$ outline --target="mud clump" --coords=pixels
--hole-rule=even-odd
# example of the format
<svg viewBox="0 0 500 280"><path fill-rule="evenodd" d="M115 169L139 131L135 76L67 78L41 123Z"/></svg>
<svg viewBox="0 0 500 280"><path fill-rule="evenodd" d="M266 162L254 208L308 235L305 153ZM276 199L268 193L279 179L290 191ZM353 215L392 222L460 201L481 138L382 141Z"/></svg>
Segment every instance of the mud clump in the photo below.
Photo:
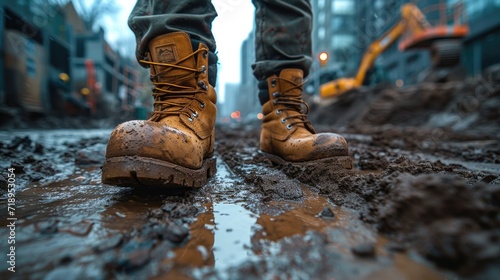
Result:
<svg viewBox="0 0 500 280"><path fill-rule="evenodd" d="M148 221L138 226L135 230L124 234L115 239L112 238L109 243L103 243L96 247L96 251L106 260L104 266L109 276L122 272L133 273L147 275L148 266L157 264L151 258L161 261L167 254L184 242L189 237L189 224L195 220L196 215L202 211L200 207L173 201L180 197L173 197L166 200L160 208L150 209L145 218Z"/></svg>
<svg viewBox="0 0 500 280"><path fill-rule="evenodd" d="M382 203L378 204L377 208L380 231L389 234L397 233L398 240L414 242L420 253L445 268L457 270L464 274L470 274L481 269L481 265L488 261L500 259L500 246L491 244L500 240L500 207L499 203L500 186L490 186L480 183L473 185L469 185L462 179L450 176L422 175L417 176L401 175L395 180L390 191Z"/></svg>
<svg viewBox="0 0 500 280"><path fill-rule="evenodd" d="M357 256L365 258L371 258L375 257L375 247L373 243L362 243L364 244L360 244L352 248L351 251Z"/></svg>
<svg viewBox="0 0 500 280"><path fill-rule="evenodd" d="M8 182L6 178L4 178L1 174L0 176L0 195L2 195L8 192Z"/></svg>
<svg viewBox="0 0 500 280"><path fill-rule="evenodd" d="M378 154L367 152L369 153L362 153L359 159L358 165L361 170L382 170L386 169L389 165L389 161L388 161L386 156L384 153Z"/></svg>
<svg viewBox="0 0 500 280"><path fill-rule="evenodd" d="M105 154L107 145L103 143L96 143L94 145L80 149L76 151L75 160L75 164L78 166L101 165L106 159Z"/></svg>
<svg viewBox="0 0 500 280"><path fill-rule="evenodd" d="M287 179L283 173L279 173L271 171L264 174L256 174L256 172L252 172L248 174L244 174L245 179L248 183L252 184L259 189L254 191L260 191L264 196L264 200L277 200L281 199L290 200L298 200L304 197L300 182L295 180L291 180Z"/></svg>
<svg viewBox="0 0 500 280"><path fill-rule="evenodd" d="M331 209L332 208L326 207L317 215L322 218L331 219L335 218L335 215Z"/></svg>

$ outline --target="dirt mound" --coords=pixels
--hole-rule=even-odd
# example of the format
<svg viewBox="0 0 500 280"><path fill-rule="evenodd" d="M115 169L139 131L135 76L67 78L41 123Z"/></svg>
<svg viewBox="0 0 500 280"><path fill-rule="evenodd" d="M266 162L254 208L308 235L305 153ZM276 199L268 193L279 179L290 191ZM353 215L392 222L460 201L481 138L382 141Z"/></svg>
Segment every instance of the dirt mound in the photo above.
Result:
<svg viewBox="0 0 500 280"><path fill-rule="evenodd" d="M500 114L500 86L492 84L480 78L474 81L445 83L441 84L427 83L401 88L376 87L372 89L363 88L346 93L335 100L326 100L319 104L309 101L311 105L310 119L315 123L319 124L354 127L363 126L379 126L388 124L402 126L450 128L455 131L467 131L500 137L500 125L498 121Z"/></svg>

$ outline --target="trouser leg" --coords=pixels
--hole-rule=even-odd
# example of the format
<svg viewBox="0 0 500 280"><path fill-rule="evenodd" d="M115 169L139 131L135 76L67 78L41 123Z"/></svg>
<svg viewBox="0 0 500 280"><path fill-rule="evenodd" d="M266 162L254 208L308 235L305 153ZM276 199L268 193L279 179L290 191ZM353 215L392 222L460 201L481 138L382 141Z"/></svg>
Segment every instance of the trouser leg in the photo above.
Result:
<svg viewBox="0 0 500 280"><path fill-rule="evenodd" d="M312 52L311 34L312 30L312 10L310 1L306 0L253 0L256 11L255 17L256 23L256 62L252 67L256 78L261 81L274 74L278 74L282 69L295 68L303 70L305 76L307 76L312 62L311 56Z"/></svg>

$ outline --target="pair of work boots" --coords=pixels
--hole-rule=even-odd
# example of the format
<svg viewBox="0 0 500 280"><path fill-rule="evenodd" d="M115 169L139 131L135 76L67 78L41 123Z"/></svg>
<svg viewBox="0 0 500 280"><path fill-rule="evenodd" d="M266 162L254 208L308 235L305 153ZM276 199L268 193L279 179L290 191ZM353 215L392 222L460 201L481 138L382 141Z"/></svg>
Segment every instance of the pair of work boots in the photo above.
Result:
<svg viewBox="0 0 500 280"><path fill-rule="evenodd" d="M216 92L208 80L208 60L209 50L202 42L194 52L189 36L185 33L177 32L155 38L149 44L149 59L140 63L149 64L153 83L154 110L150 119L146 121L130 121L118 125L111 134L106 153L106 159L102 168L102 180L104 184L129 186L167 186L200 187L216 173L216 161L214 157L214 129L216 117ZM264 116L260 141L260 149L271 161L281 164L288 162L305 162L328 159L345 159L342 168L349 168L348 145L343 137L332 133L316 133L307 118L308 107L301 98L303 71L296 69L285 69L280 72L279 76L274 75L268 78L269 100L262 107Z"/></svg>

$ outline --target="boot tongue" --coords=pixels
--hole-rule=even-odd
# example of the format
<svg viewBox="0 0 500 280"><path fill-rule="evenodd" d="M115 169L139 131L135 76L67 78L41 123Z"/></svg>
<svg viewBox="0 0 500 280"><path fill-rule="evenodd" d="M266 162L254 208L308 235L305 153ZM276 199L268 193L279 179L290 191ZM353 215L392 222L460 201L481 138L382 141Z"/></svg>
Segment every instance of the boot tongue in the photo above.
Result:
<svg viewBox="0 0 500 280"><path fill-rule="evenodd" d="M193 53L191 42L189 37L187 34L180 32L174 32L154 38L148 45L150 53L151 59L154 62L171 64L196 69L196 64L195 57L193 56L180 62L183 59ZM196 78L185 79L186 75L192 74L192 72L186 70L163 66L153 65L151 69L152 76L166 69L169 70L161 74L157 78L157 82L168 82L179 85L192 87L196 87Z"/></svg>
<svg viewBox="0 0 500 280"><path fill-rule="evenodd" d="M280 72L280 78L286 79L288 81L281 81L280 86L280 88L281 92L285 93L286 96L292 96L296 97L302 95L302 89L300 88L296 88L292 90L289 90L292 88L302 84L303 80L303 71L299 69L285 69Z"/></svg>
<svg viewBox="0 0 500 280"><path fill-rule="evenodd" d="M285 69L280 72L280 78L288 80L286 81L280 80L280 90L285 96L289 97L293 97L302 100L302 87L296 87L303 83L303 71L299 69ZM315 133L314 129L308 121L307 123L301 123L297 125L297 132L306 134ZM302 114L302 105L297 105L296 111L287 111L290 116ZM306 116L305 118L299 118L306 121Z"/></svg>

